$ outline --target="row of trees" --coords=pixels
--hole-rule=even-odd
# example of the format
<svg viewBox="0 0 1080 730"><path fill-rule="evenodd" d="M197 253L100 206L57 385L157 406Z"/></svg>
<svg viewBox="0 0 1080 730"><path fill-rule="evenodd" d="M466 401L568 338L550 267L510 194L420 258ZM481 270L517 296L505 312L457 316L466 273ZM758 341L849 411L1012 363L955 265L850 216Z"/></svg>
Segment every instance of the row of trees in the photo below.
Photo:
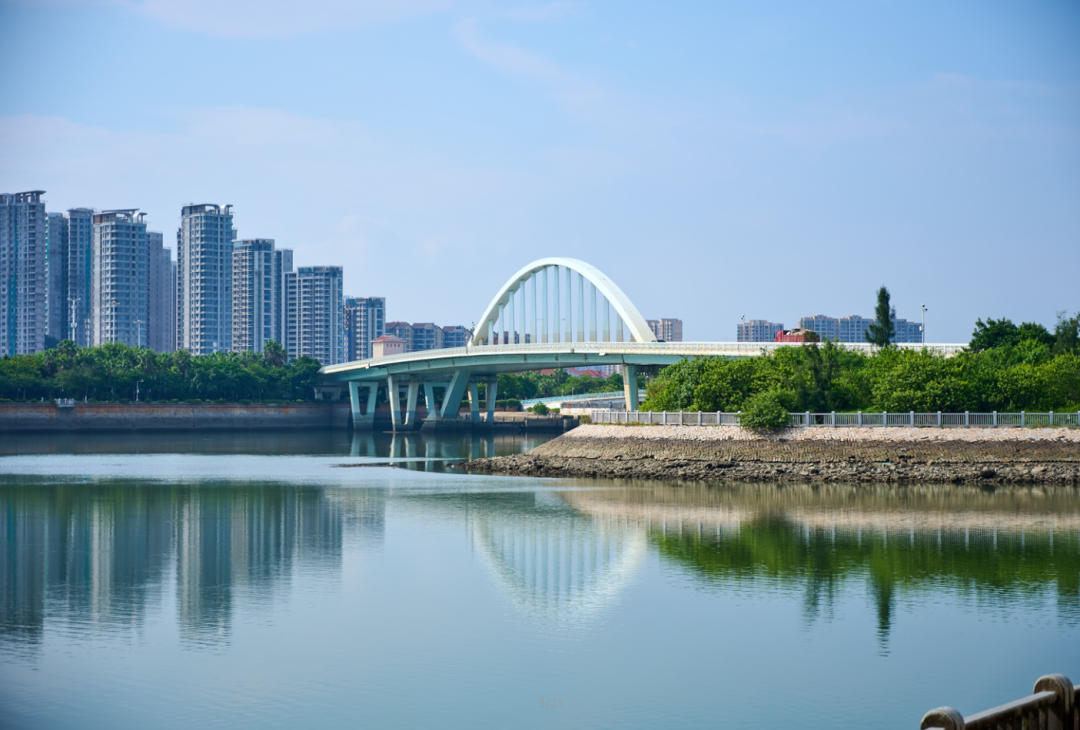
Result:
<svg viewBox="0 0 1080 730"><path fill-rule="evenodd" d="M643 409L658 411L698 410L711 411L757 410L764 402L793 411L916 411L923 412L1080 410L1080 317L1060 317L1055 333L1029 323L1017 326L1006 320L978 322L969 351L947 359L930 353L886 347L871 356L852 352L830 343L778 349L773 355L737 360L713 358L682 362L664 369L650 385Z"/></svg>
<svg viewBox="0 0 1080 730"><path fill-rule="evenodd" d="M31 355L0 358L0 398L8 400L38 400L64 397L81 400L118 401L135 400L137 390L141 400L226 400L230 401L313 400L320 381L318 361L304 356L289 362L283 347L275 342L268 342L263 353L220 352L202 356L193 356L184 350L166 354L116 343L93 347L77 347L72 341L64 341L54 348Z"/></svg>
<svg viewBox="0 0 1080 730"><path fill-rule="evenodd" d="M521 400L588 393L619 391L623 389L623 376L617 373L605 378L594 377L586 375L576 376L570 374L565 370L560 369L549 373L533 372L498 375L498 398Z"/></svg>

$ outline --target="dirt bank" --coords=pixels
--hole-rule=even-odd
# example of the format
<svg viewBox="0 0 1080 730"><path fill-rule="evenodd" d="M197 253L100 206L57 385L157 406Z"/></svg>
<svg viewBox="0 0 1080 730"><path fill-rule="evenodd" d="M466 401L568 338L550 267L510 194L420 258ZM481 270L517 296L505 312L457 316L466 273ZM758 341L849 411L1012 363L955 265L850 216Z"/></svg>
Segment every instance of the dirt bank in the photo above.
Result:
<svg viewBox="0 0 1080 730"><path fill-rule="evenodd" d="M735 427L584 425L525 454L476 460L463 465L469 472L546 476L563 476L708 481L880 482L1033 483L1080 485L1080 429L1032 429L826 428L798 429L767 437Z"/></svg>

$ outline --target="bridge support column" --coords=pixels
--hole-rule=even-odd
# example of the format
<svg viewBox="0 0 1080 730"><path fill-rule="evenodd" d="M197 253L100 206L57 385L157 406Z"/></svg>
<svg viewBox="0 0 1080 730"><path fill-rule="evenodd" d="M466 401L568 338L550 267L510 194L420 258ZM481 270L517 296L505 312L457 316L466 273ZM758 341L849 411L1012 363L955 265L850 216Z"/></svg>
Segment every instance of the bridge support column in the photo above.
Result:
<svg viewBox="0 0 1080 730"><path fill-rule="evenodd" d="M416 427L416 411L420 382L410 379L407 384L407 396L404 423L405 427L411 429Z"/></svg>
<svg viewBox="0 0 1080 730"><path fill-rule="evenodd" d="M631 365L623 365L624 390L626 409L629 412L637 411L639 406L639 398L637 378L638 370L637 366Z"/></svg>
<svg viewBox="0 0 1080 730"><path fill-rule="evenodd" d="M470 416L471 420L474 425L480 423L479 393L478 388L478 383L473 379L469 384L470 408Z"/></svg>
<svg viewBox="0 0 1080 730"><path fill-rule="evenodd" d="M471 372L467 370L459 370L454 373L444 396L441 411L441 417L444 419L451 417L456 418L470 378Z"/></svg>
<svg viewBox="0 0 1080 730"><path fill-rule="evenodd" d="M425 399L427 415L425 420L433 422L439 420L440 416L439 407L434 394L435 383L424 382L425 394Z"/></svg>
<svg viewBox="0 0 1080 730"><path fill-rule="evenodd" d="M392 424L392 428L395 432L401 430L403 426L402 419L399 388L400 382L392 375L388 375L387 380L388 398L390 406Z"/></svg>
<svg viewBox="0 0 1080 730"><path fill-rule="evenodd" d="M487 421L489 425L493 425L495 418L495 411L497 395L497 388L498 382L497 377L493 377L487 380L486 396L487 400Z"/></svg>
<svg viewBox="0 0 1080 730"><path fill-rule="evenodd" d="M351 380L349 387L353 430L372 430L378 394L378 382L363 384ZM366 402L363 408L361 408L359 397L362 384L367 390Z"/></svg>

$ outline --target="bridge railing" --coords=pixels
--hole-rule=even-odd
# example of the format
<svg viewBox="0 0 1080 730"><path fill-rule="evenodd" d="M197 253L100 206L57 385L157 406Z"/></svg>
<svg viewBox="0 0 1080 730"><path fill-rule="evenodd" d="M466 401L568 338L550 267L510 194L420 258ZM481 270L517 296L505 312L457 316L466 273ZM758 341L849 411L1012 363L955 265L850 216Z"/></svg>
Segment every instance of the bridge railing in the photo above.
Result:
<svg viewBox="0 0 1080 730"><path fill-rule="evenodd" d="M792 427L800 428L817 427L932 427L937 428L958 427L1080 427L1080 412L1025 412L1013 413L995 412L985 413L967 412L963 413L861 412L853 413L790 412ZM737 426L741 421L741 412L669 412L625 411L596 409L591 412L592 422L606 424Z"/></svg>
<svg viewBox="0 0 1080 730"><path fill-rule="evenodd" d="M1077 693L1071 681L1063 675L1056 674L1040 677L1035 684L1033 694L1010 703L965 717L952 707L938 708L927 713L921 721L920 730L995 730L999 728L1027 730L1080 730L1080 711L1077 707Z"/></svg>

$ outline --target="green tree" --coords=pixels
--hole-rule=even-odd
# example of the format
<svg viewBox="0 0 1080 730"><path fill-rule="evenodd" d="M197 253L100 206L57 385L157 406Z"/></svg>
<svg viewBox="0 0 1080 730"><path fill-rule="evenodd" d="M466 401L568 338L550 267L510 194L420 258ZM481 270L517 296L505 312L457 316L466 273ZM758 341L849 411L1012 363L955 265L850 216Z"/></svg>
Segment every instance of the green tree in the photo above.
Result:
<svg viewBox="0 0 1080 730"><path fill-rule="evenodd" d="M1053 339L1053 351L1055 355L1080 352L1080 313L1076 313L1070 318L1066 317L1066 312L1062 311L1058 313Z"/></svg>
<svg viewBox="0 0 1080 730"><path fill-rule="evenodd" d="M895 310L890 303L891 298L888 290L885 286L881 286L877 294L877 304L875 310L875 322L868 327L864 337L868 343L881 347L886 347L891 344L895 336L895 321L896 315Z"/></svg>
<svg viewBox="0 0 1080 730"><path fill-rule="evenodd" d="M758 393L748 399L743 408L740 418L740 423L743 427L755 430L767 430L772 431L781 430L790 426L791 417L785 402L787 398L779 391L772 390Z"/></svg>
<svg viewBox="0 0 1080 730"><path fill-rule="evenodd" d="M270 340L265 343L263 351L263 356L268 366L273 367L281 367L287 362L287 354L283 346L274 340Z"/></svg>

